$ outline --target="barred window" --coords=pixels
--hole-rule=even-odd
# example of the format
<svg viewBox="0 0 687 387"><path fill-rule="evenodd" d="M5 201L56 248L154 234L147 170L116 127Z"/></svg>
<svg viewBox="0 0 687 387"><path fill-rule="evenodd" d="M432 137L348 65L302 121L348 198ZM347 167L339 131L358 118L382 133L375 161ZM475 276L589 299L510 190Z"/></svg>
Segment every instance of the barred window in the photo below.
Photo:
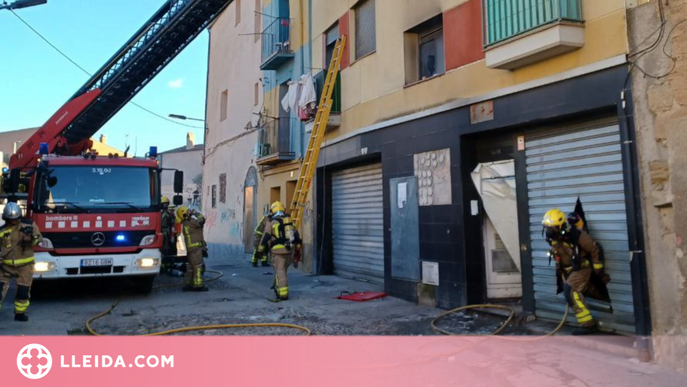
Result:
<svg viewBox="0 0 687 387"><path fill-rule="evenodd" d="M375 0L365 0L354 10L355 14L355 50L356 60L372 53L376 50L376 9Z"/></svg>
<svg viewBox="0 0 687 387"><path fill-rule="evenodd" d="M222 173L219 177L220 190L219 199L220 203L226 203L226 192L227 186L226 173Z"/></svg>
<svg viewBox="0 0 687 387"><path fill-rule="evenodd" d="M212 193L211 200L212 208L216 208L217 190L217 185L212 185Z"/></svg>

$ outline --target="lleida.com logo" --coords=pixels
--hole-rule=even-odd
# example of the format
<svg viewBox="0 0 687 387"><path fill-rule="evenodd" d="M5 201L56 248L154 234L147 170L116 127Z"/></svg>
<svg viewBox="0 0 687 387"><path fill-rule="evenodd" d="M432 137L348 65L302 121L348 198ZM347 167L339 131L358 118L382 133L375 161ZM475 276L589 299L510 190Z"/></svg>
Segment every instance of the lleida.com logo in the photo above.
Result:
<svg viewBox="0 0 687 387"><path fill-rule="evenodd" d="M52 367L52 357L47 348L39 344L28 344L19 351L17 358L17 366L21 374L27 378L32 379L40 379L47 375Z"/></svg>
<svg viewBox="0 0 687 387"><path fill-rule="evenodd" d="M150 355L148 356L140 355L133 357L133 361L127 364L122 355L113 356L105 355L84 355L78 356L72 355L66 359L64 355L60 355L60 368L162 368L174 368L174 355L164 356ZM32 379L40 379L46 376L52 368L53 363L51 354L47 348L39 344L29 344L22 348L17 355L17 367L21 374L27 378Z"/></svg>

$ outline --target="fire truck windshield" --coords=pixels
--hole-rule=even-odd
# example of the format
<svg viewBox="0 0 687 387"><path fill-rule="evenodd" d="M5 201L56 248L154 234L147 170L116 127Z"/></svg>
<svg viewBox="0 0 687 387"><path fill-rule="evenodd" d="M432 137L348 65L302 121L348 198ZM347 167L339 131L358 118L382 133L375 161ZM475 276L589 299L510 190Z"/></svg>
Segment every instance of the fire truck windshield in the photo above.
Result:
<svg viewBox="0 0 687 387"><path fill-rule="evenodd" d="M41 212L72 213L95 212L133 212L156 211L159 205L159 184L158 173L156 169L143 167L83 166L49 166L50 176L57 179L55 186L49 187L47 176L43 174L38 176L38 181L36 185L36 211Z"/></svg>

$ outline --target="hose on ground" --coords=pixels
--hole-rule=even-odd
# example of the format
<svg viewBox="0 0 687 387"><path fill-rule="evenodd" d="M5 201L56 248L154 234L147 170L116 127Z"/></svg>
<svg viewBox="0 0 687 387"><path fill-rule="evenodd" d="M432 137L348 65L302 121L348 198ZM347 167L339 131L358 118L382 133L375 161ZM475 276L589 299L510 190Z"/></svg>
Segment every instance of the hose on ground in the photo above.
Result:
<svg viewBox="0 0 687 387"><path fill-rule="evenodd" d="M278 323L249 323L245 324L221 324L185 327L162 331L145 334L133 335L136 336L156 336L167 335L184 332L226 329L253 328L263 328L272 327L294 329L304 332L306 336L311 336L311 331L306 327L294 324ZM96 336L107 336L104 334L98 333L91 325L93 322L111 313L117 306L122 299L118 299L115 303L106 310L87 320L86 327L90 334ZM224 275L218 271L207 270L206 273L214 273L219 275L206 281L206 283L217 281ZM163 285L153 288L157 289L180 286L178 284L173 284L171 285Z"/></svg>
<svg viewBox="0 0 687 387"><path fill-rule="evenodd" d="M438 320L449 315L472 309L486 309L484 308L506 310L510 312L508 317L499 328L492 333L492 335L498 335L505 329L514 317L516 312L513 308L505 305L483 304L476 305L470 305L457 308L443 313L433 319L431 323L431 326L434 331L445 335L456 336L461 336L459 335L440 328L435 324ZM570 307L566 302L566 307L564 315L556 328L550 332L540 337L525 339L500 336L500 339L507 340L524 342L535 341L548 337L553 336L561 330L565 324L569 315ZM560 279L565 283L565 277L561 275Z"/></svg>

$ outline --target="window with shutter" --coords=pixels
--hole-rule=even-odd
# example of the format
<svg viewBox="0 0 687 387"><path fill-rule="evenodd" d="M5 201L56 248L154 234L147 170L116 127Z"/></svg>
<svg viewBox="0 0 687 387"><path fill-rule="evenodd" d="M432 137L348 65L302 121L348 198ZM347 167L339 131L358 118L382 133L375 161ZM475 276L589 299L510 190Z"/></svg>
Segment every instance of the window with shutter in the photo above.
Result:
<svg viewBox="0 0 687 387"><path fill-rule="evenodd" d="M356 60L372 53L376 50L376 9L375 0L364 0L355 10L355 50Z"/></svg>

